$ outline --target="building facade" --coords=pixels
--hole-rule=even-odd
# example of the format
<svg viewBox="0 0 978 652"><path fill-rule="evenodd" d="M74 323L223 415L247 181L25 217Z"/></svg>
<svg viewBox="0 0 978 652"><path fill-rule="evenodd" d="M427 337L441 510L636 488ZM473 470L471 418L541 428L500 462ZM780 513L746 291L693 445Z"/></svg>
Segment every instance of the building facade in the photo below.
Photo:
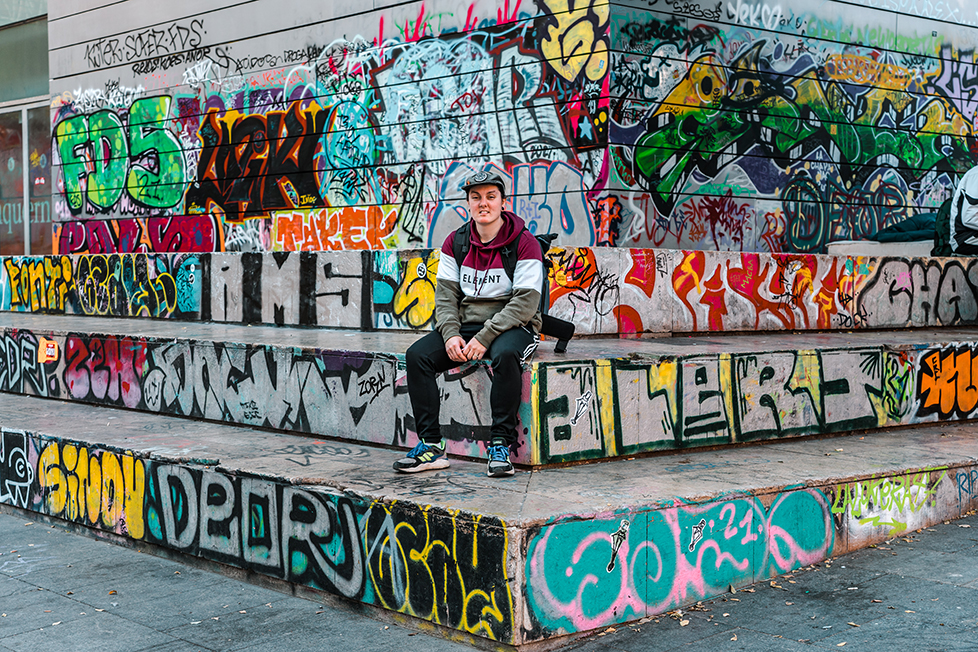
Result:
<svg viewBox="0 0 978 652"><path fill-rule="evenodd" d="M55 253L258 251L414 248L434 247L464 219L459 181L473 170L496 167L509 178L514 207L536 232L557 232L565 245L818 253L831 241L865 238L916 213L934 212L976 158L978 12L964 0L924 3L911 0L746 2L514 0L313 3L306 0L86 3L51 0L46 19L19 25L47 31L50 72L46 109L29 103L26 89L15 107L0 114L5 162L0 166L2 253Z"/></svg>

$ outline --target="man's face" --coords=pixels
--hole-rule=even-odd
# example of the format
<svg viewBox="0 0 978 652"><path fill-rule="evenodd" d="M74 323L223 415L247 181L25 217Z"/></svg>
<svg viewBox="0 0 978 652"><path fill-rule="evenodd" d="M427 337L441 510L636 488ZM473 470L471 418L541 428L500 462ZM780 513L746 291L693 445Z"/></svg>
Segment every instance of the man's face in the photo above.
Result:
<svg viewBox="0 0 978 652"><path fill-rule="evenodd" d="M504 202L503 194L499 187L493 184L473 186L468 191L467 197L470 214L478 225L489 226L500 220Z"/></svg>

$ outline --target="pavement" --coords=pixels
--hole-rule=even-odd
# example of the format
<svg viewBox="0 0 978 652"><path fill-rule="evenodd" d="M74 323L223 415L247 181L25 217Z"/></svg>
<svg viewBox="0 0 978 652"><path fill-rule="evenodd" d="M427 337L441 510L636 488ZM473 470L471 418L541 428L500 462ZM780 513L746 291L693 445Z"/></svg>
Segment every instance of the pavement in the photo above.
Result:
<svg viewBox="0 0 978 652"><path fill-rule="evenodd" d="M323 604L70 531L62 523L7 508L0 516L0 651L127 651L256 650L276 651L333 650L465 651L474 648L430 633L430 626L417 621L395 624L390 615L341 601ZM978 649L978 516L972 514L799 570L666 615L608 629L566 644L565 650L577 652L664 652L670 650L850 650L890 652L895 645L908 645L916 652Z"/></svg>

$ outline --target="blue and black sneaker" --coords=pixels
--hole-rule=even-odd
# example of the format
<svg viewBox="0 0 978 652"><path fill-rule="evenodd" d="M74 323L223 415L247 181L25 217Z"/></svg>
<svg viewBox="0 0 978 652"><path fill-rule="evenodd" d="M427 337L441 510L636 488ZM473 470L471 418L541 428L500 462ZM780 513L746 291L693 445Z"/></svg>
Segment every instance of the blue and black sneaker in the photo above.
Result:
<svg viewBox="0 0 978 652"><path fill-rule="evenodd" d="M450 465L445 453L445 444L443 440L436 444L432 444L422 441L407 453L405 457L394 462L393 467L395 471L410 473L446 468Z"/></svg>
<svg viewBox="0 0 978 652"><path fill-rule="evenodd" d="M492 477L497 477L510 476L514 474L515 470L509 458L510 448L503 441L494 439L487 448L488 455L487 476Z"/></svg>

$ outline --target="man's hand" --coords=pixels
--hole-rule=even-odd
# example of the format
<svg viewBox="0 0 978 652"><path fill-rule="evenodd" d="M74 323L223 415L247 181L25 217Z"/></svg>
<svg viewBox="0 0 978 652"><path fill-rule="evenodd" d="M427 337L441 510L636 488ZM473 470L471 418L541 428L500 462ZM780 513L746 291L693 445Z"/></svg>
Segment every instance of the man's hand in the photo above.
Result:
<svg viewBox="0 0 978 652"><path fill-rule="evenodd" d="M481 359L485 354L487 349L477 339L472 338L461 351L467 360L474 360Z"/></svg>
<svg viewBox="0 0 978 652"><path fill-rule="evenodd" d="M463 338L459 336L453 336L445 343L446 353L451 360L461 363L466 361L468 359L463 351L463 347L466 346Z"/></svg>

